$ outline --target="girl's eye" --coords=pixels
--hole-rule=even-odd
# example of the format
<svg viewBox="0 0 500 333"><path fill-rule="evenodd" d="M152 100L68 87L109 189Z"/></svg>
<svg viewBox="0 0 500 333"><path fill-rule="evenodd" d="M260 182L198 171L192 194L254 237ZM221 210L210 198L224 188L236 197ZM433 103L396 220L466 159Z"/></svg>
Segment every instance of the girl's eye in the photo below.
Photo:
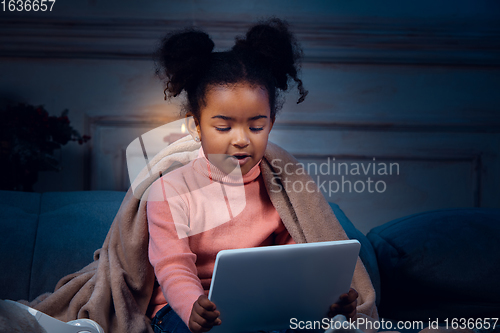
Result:
<svg viewBox="0 0 500 333"><path fill-rule="evenodd" d="M230 127L215 127L216 130L222 132L226 132L230 130L232 128ZM263 130L263 127L250 127L250 130L254 132L258 132Z"/></svg>
<svg viewBox="0 0 500 333"><path fill-rule="evenodd" d="M250 130L256 132L263 130L263 127L256 128L254 127L250 127Z"/></svg>

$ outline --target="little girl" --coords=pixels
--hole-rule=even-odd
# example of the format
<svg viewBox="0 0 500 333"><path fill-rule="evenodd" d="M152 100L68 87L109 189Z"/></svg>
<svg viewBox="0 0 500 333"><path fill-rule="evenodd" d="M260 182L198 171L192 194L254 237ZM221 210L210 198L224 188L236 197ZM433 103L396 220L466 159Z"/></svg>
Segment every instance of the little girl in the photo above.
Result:
<svg viewBox="0 0 500 333"><path fill-rule="evenodd" d="M168 96L174 97L185 91L187 95L186 114L193 117L196 127L193 131L194 140L201 143L199 158L163 176L153 184L149 197L158 196L147 203L147 215L150 239L149 244L149 257L159 284L151 301L154 307L152 325L155 332L207 332L215 325L222 325L216 305L207 298L216 256L219 250L294 243L268 196L260 169L260 162L264 155L277 112L282 107L279 91L287 91L290 78L297 82L300 95L299 103L303 101L307 93L297 75L302 51L284 21L272 19L250 28L244 39L238 39L231 50L223 52L212 52L214 44L207 34L193 29L165 36L157 53L161 66L156 73L166 75ZM343 314L350 319L356 315L357 293L353 288L331 306L329 315ZM244 199L236 204L230 202L239 188ZM233 177L232 168L241 171L240 177ZM166 193L169 200L156 200Z"/></svg>

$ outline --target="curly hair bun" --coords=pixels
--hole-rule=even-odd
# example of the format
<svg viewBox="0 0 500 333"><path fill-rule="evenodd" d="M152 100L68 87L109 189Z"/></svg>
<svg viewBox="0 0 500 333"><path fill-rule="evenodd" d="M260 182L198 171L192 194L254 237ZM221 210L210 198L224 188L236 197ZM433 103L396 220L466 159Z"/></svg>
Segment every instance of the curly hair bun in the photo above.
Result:
<svg viewBox="0 0 500 333"><path fill-rule="evenodd" d="M207 68L206 64L210 61L210 56L214 47L214 43L207 33L198 30L192 29L186 29L186 30L169 34L161 40L161 44L155 55L156 60L159 62L167 78L167 86L166 90L174 97L180 94L183 89L189 89L190 86L195 85L201 73ZM156 74L160 75L161 70L157 66Z"/></svg>
<svg viewBox="0 0 500 333"><path fill-rule="evenodd" d="M252 52L254 56L259 57L258 61L265 65L274 75L276 82L276 87L284 91L288 89L288 82L289 76L298 82L297 73L297 69L300 65L299 62L302 57L302 51L288 27L288 23L276 18L265 21L261 21L247 32L244 38L238 37L232 50L236 52L243 52L247 53Z"/></svg>

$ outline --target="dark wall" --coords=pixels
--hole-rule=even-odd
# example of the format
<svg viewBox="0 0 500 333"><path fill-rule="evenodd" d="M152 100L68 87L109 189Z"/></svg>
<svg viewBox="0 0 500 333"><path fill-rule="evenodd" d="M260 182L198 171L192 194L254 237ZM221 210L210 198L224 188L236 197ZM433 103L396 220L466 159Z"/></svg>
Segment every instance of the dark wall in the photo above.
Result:
<svg viewBox="0 0 500 333"><path fill-rule="evenodd" d="M36 105L42 104L54 116L67 108L72 125L81 133L92 136L90 143L80 146L72 141L60 151L62 172L41 172L34 191L61 191L97 189L127 190L129 184L125 153L130 142L140 135L176 117L180 102L168 103L163 100L163 86L155 77L150 56L159 38L169 30L193 25L201 27L211 34L218 49L225 49L256 20L273 15L288 19L306 53L302 74L309 95L304 103L295 105L296 93L291 92L270 138L293 153L304 163L344 162L349 164L394 163L399 164L399 174L371 177L386 184L383 192L337 190L325 193L329 200L337 202L357 226L365 232L374 226L403 215L438 208L479 206L500 207L500 97L500 28L499 23L500 3L495 1L426 1L412 2L390 1L114 1L57 1L51 12L2 12L0 19L2 30L0 49L0 99L4 105L7 101L21 101ZM366 183L368 175L346 174L344 181ZM330 173L314 180L342 183L341 175Z"/></svg>

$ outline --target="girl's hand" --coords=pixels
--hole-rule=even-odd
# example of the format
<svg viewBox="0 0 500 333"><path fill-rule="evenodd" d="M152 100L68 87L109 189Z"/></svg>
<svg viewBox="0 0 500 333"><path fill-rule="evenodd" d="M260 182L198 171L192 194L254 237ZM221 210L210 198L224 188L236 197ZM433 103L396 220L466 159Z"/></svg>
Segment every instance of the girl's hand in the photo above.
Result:
<svg viewBox="0 0 500 333"><path fill-rule="evenodd" d="M215 304L209 300L207 296L201 295L198 300L194 302L188 325L191 332L196 333L207 332L214 326L221 324L220 316L220 312L216 310Z"/></svg>
<svg viewBox="0 0 500 333"><path fill-rule="evenodd" d="M343 314L348 320L353 319L356 315L356 311L358 294L356 290L352 288L350 288L349 292L342 294L337 302L331 305L329 314L327 315L331 318L338 314Z"/></svg>

